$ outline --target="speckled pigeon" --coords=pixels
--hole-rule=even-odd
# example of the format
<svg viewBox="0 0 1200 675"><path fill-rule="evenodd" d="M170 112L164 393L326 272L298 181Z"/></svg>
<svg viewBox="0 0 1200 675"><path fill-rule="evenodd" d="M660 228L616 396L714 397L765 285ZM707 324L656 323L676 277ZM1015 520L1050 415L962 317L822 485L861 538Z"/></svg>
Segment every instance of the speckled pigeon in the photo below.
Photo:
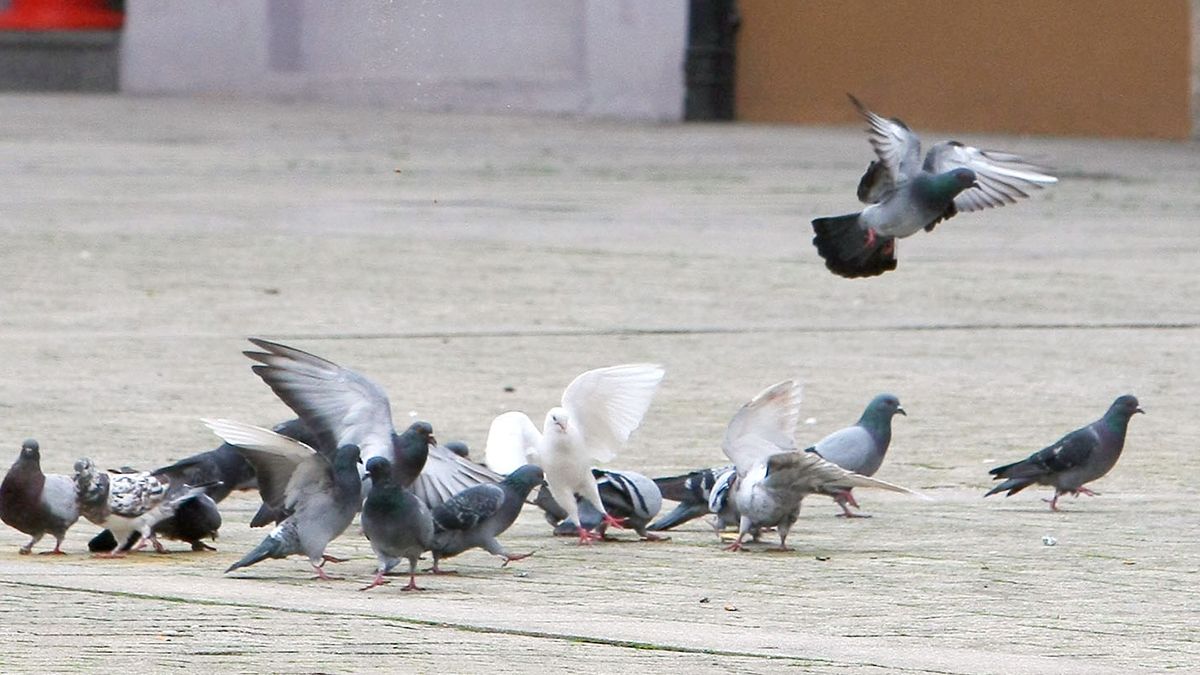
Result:
<svg viewBox="0 0 1200 675"><path fill-rule="evenodd" d="M869 125L870 141L879 159L870 164L859 185L858 198L867 205L860 213L813 219L814 244L831 272L849 278L875 276L896 268L896 239L907 237L921 230L931 231L936 224L961 212L1003 206L1029 196L1027 192L1058 182L1046 170L1010 153L966 146L956 141L945 141L934 145L921 161L920 139L901 120L884 118L870 111L851 95L850 100Z"/></svg>
<svg viewBox="0 0 1200 675"><path fill-rule="evenodd" d="M33 547L47 534L54 536L56 541L54 549L43 553L52 554L64 554L61 545L67 531L79 518L75 481L69 476L53 474L43 474L40 464L40 452L38 442L29 438L23 444L17 459L9 470L0 484L0 521L32 537L29 543L20 547L19 552L24 555L31 553Z"/></svg>
<svg viewBox="0 0 1200 675"><path fill-rule="evenodd" d="M1117 398L1099 420L1069 433L1053 444L1032 454L1023 460L991 469L989 473L997 480L1005 480L986 493L984 497L1001 492L1009 496L1033 484L1053 486L1055 490L1054 498L1046 500L1053 511L1058 511L1057 502L1060 496L1067 493L1094 496L1098 494L1085 487L1086 483L1099 479L1111 470L1119 458L1124 446L1128 423L1134 414L1143 413L1137 398L1131 395L1124 395Z"/></svg>

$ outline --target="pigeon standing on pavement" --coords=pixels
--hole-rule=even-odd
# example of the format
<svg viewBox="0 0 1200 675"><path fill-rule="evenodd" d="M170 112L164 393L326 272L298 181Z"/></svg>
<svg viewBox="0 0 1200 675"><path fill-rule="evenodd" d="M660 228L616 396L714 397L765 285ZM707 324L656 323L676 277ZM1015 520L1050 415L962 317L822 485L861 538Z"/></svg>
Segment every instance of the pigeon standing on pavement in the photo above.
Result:
<svg viewBox="0 0 1200 675"><path fill-rule="evenodd" d="M515 522L531 490L542 483L544 476L542 469L535 465L524 465L506 476L500 483L474 486L459 493L433 510L434 538L430 548L433 555L433 572L441 573L438 562L478 546L503 559L503 565L528 557L533 553L516 554L508 552L496 539Z"/></svg>
<svg viewBox="0 0 1200 675"><path fill-rule="evenodd" d="M136 540L131 536L136 532L140 537L139 547L148 541L158 553L167 551L154 534L153 526L174 515L182 504L203 494L208 485L172 484L148 472L110 473L98 469L90 458L82 458L75 463L74 481L77 493L80 514L95 524L109 530L120 545L114 551L95 554L102 557L122 557L129 551Z"/></svg>
<svg viewBox="0 0 1200 675"><path fill-rule="evenodd" d="M306 556L320 579L330 579L323 569L325 562L339 562L343 560L324 554L328 544L346 530L361 507L360 449L354 445L343 445L326 455L304 444L266 429L227 420L205 420L205 424L226 442L237 446L254 467L264 503L286 516L260 544L228 568L225 573L248 566L269 558L282 558L299 553Z"/></svg>
<svg viewBox="0 0 1200 675"><path fill-rule="evenodd" d="M648 525L662 508L662 494L657 484L649 478L637 472L594 469L592 471L605 512L622 523L624 528L633 530L643 539L650 541L661 541L668 538L648 531ZM607 539L608 524L604 522L603 515L584 499L576 498L580 522L576 523L567 516L566 512L547 491L540 491L535 503L546 512L548 520L556 520L554 534L560 536L571 536L577 533L580 526Z"/></svg>
<svg viewBox="0 0 1200 675"><path fill-rule="evenodd" d="M591 470L593 463L611 460L640 424L665 372L660 366L648 364L627 364L588 371L575 378L563 393L560 406L552 408L547 412L541 434L523 412L507 412L495 418L489 430L485 454L489 468L504 474L526 463L537 464L543 468L550 493L574 523L580 523L575 496L580 495L602 514L602 522L620 528L622 523L606 512ZM580 543L590 543L600 536L580 526L578 532Z"/></svg>
<svg viewBox="0 0 1200 675"><path fill-rule="evenodd" d="M497 482L501 476L437 445L428 423L416 422L403 435L396 432L387 395L381 386L363 375L322 358L285 345L251 337L250 341L264 351L245 351L244 355L259 363L251 369L267 383L279 398L294 410L315 437L317 444L312 446L324 450L353 444L360 447L364 463L375 456L387 458L404 481L412 480L411 488L431 509L463 489L479 484Z"/></svg>
<svg viewBox="0 0 1200 675"><path fill-rule="evenodd" d="M953 141L937 142L921 161L921 141L901 120L884 118L870 111L852 95L850 100L869 125L870 141L879 159L870 164L858 187L858 198L867 205L860 213L813 219L814 244L831 272L847 278L875 276L896 268L896 239L907 237L921 230L931 231L936 224L961 212L1003 206L1029 196L1028 192L1058 182L1046 170L1010 153L976 148Z"/></svg>
<svg viewBox="0 0 1200 675"><path fill-rule="evenodd" d="M415 583L416 564L420 556L434 544L434 523L428 508L413 492L396 481L394 470L387 459L376 456L367 461L366 470L371 479L371 486L363 506L362 528L380 562L374 580L361 590L367 590L386 583L384 575L404 559L408 559L410 580L404 591L424 590ZM495 487L488 485L478 487Z"/></svg>
<svg viewBox="0 0 1200 675"><path fill-rule="evenodd" d="M780 550L787 550L786 539L791 527L798 518L802 499L808 494L862 486L916 494L905 488L845 470L813 453L797 451L793 439L800 403L800 387L789 379L767 388L743 407L729 424L722 448L737 469L736 502L740 516L738 537L727 550L741 550L744 538L756 528L777 527L780 537Z"/></svg>
<svg viewBox="0 0 1200 675"><path fill-rule="evenodd" d="M892 432L891 423L896 414L907 415L896 396L887 393L878 395L871 400L855 425L831 433L806 450L814 453L846 470L865 476L873 476L880 467L890 444ZM850 518L870 516L851 511L849 506L859 507L850 489L835 491L830 495L844 511L838 516Z"/></svg>
<svg viewBox="0 0 1200 675"><path fill-rule="evenodd" d="M70 476L43 473L40 464L40 452L38 443L32 439L24 441L18 457L0 484L0 521L32 537L29 543L19 548L20 555L30 554L33 547L47 534L54 536L56 541L54 549L44 553L62 555L61 545L67 531L78 519L79 513L75 483Z"/></svg>
<svg viewBox="0 0 1200 675"><path fill-rule="evenodd" d="M1057 502L1060 496L1067 493L1094 496L1098 494L1083 486L1100 478L1111 470L1119 458L1124 446L1128 423L1134 414L1143 413L1137 398L1131 395L1124 395L1117 398L1099 420L1069 433L1053 444L1032 454L1023 460L991 469L989 473L997 480L1005 480L986 493L984 497L1001 492L1009 496L1033 484L1053 486L1055 490L1054 498L1046 500L1053 511L1058 511Z"/></svg>

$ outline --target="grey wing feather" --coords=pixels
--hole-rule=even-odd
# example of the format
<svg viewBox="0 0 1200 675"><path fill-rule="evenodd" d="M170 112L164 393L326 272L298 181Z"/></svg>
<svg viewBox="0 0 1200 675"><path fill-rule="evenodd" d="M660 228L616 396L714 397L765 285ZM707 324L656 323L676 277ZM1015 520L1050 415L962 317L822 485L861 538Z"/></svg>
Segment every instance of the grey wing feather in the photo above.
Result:
<svg viewBox="0 0 1200 675"><path fill-rule="evenodd" d="M486 484L472 487L457 494L432 510L434 524L440 530L469 530L497 513L506 498L504 490L496 484Z"/></svg>
<svg viewBox="0 0 1200 675"><path fill-rule="evenodd" d="M935 174L958 168L969 168L976 174L978 186L962 191L953 202L958 211L972 211L1014 203L1019 199L1028 197L1030 191L1040 189L1057 182L1057 178L1049 174L1047 168L1036 165L1015 154L992 150L984 150L953 141L946 141L934 145L925 158L924 169Z"/></svg>
<svg viewBox="0 0 1200 675"><path fill-rule="evenodd" d="M479 485L494 484L502 480L502 476L481 465L472 462L441 446L430 445L428 456L424 467L410 489L431 509L435 508L449 500L462 491Z"/></svg>
<svg viewBox="0 0 1200 675"><path fill-rule="evenodd" d="M887 173L892 185L897 184L919 172L921 147L920 140L903 122L897 119L886 119L872 112L862 103L852 95L847 94L852 103L861 115L867 120L869 127L869 140Z"/></svg>
<svg viewBox="0 0 1200 675"><path fill-rule="evenodd" d="M788 452L771 456L767 463L767 483L772 487L804 493L820 492L835 488L872 487L924 497L923 495L907 488L845 470L813 453L805 452Z"/></svg>

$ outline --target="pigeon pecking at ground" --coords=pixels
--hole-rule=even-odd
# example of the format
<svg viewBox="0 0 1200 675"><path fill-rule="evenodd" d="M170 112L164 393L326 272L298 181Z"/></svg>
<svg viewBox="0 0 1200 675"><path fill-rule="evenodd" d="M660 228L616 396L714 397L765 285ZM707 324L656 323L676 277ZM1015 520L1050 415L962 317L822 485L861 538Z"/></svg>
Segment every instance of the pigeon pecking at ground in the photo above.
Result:
<svg viewBox="0 0 1200 675"><path fill-rule="evenodd" d="M633 530L643 539L649 541L662 541L670 538L649 532L649 524L662 508L662 494L656 482L642 474L628 470L618 471L593 468L592 471L605 512L614 518L621 521L624 528ZM604 522L603 515L586 501L577 496L576 501L580 522L573 521L547 490L540 491L534 503L545 511L547 520L553 524L555 536L574 536L581 525L586 530L593 531L603 539L612 539L607 533L608 524Z"/></svg>
<svg viewBox="0 0 1200 675"><path fill-rule="evenodd" d="M593 463L611 460L640 424L664 375L662 367L649 364L627 364L588 371L575 378L564 391L560 406L549 409L540 433L526 414L519 412L507 412L495 418L490 426L485 453L487 464L493 470L504 473L528 462L542 466L551 495L574 523L580 522L575 495L580 495L602 514L602 523L622 528L622 523L606 512L591 470ZM590 543L600 536L580 526L578 530L580 543Z"/></svg>
<svg viewBox="0 0 1200 675"><path fill-rule="evenodd" d="M30 554L34 546L47 534L54 536L56 541L54 549L43 553L64 555L61 547L66 531L78 520L79 512L75 483L71 476L43 473L40 464L40 451L38 443L32 439L24 441L18 457L0 484L0 521L32 537L29 543L20 547L19 552L24 555Z"/></svg>
<svg viewBox="0 0 1200 675"><path fill-rule="evenodd" d="M324 554L328 544L347 529L362 504L362 481L359 474L360 450L356 445L341 445L335 452L321 453L309 446L266 429L233 421L217 419L203 421L209 428L226 442L238 447L255 469L263 502L286 516L260 544L228 568L225 573L248 566L269 558L282 558L299 553L306 556L320 579L330 579L323 569L325 562L339 562L343 560Z"/></svg>
<svg viewBox="0 0 1200 675"><path fill-rule="evenodd" d="M895 395L885 393L877 395L869 403L856 424L831 433L805 450L816 454L842 468L864 476L873 476L881 466L891 441L892 431L892 419L897 414L908 416ZM850 489L834 491L830 495L844 511L838 516L850 518L870 516L851 511L849 507L860 508Z"/></svg>
<svg viewBox="0 0 1200 675"><path fill-rule="evenodd" d="M1083 486L1100 478L1111 470L1119 458L1124 446L1128 424L1134 414L1144 413L1137 398L1131 395L1124 395L1117 398L1099 420L1069 433L1053 444L1032 454L1023 460L991 469L989 473L997 480L1005 480L986 493L984 497L1001 492L1010 496L1033 484L1053 486L1055 490L1054 498L1046 500L1053 511L1058 511L1057 500L1065 493L1094 496L1098 494Z"/></svg>
<svg viewBox="0 0 1200 675"><path fill-rule="evenodd" d="M415 583L416 564L420 556L434 544L434 524L428 507L413 492L396 481L394 469L386 458L376 456L367 461L366 470L371 479L371 486L363 506L361 523L364 534L370 542L379 562L375 578L363 591L388 583L383 576L405 558L409 563L409 583L403 591L424 590Z"/></svg>
<svg viewBox="0 0 1200 675"><path fill-rule="evenodd" d="M430 547L433 557L432 572L443 573L439 566L440 561L479 546L504 560L503 565L528 557L533 553L514 554L507 551L496 538L515 522L531 490L542 484L544 476L542 469L535 465L525 465L512 472L499 483L474 486L462 491L433 510L434 538Z"/></svg>
<svg viewBox="0 0 1200 675"><path fill-rule="evenodd" d="M669 513L646 527L652 531L668 530L710 513L718 514L714 526L718 533L726 527L737 525L739 519L735 505L727 498L736 476L736 469L731 465L701 469L679 475L653 478L663 498L678 502L677 506ZM714 496L721 495L714 503Z"/></svg>
<svg viewBox="0 0 1200 675"><path fill-rule="evenodd" d="M870 141L879 159L870 164L858 187L858 199L867 205L860 213L813 219L814 244L829 270L838 275L851 278L875 276L896 268L896 239L907 237L921 230L931 231L936 224L961 212L1003 206L1029 196L1028 192L1058 182L1046 170L1010 153L976 148L953 141L937 142L921 161L921 141L901 120L884 118L870 111L851 95L850 101L869 124Z"/></svg>

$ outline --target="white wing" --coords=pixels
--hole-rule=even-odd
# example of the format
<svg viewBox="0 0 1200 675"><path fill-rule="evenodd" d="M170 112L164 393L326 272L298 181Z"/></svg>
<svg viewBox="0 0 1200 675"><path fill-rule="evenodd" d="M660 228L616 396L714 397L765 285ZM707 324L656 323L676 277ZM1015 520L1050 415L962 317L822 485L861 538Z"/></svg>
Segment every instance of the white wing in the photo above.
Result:
<svg viewBox="0 0 1200 675"><path fill-rule="evenodd" d="M588 371L576 377L566 389L562 397L562 407L567 410L572 425L578 430L589 455L598 462L610 461L627 441L640 424L665 373L664 369L655 364L627 364Z"/></svg>
<svg viewBox="0 0 1200 675"><path fill-rule="evenodd" d="M891 184L895 185L916 174L920 168L920 156L921 146L919 138L902 122L896 119L886 119L872 112L854 96L848 94L853 105L869 123L869 141L887 172Z"/></svg>
<svg viewBox="0 0 1200 675"><path fill-rule="evenodd" d="M727 457L734 462L740 475L744 475L756 464L777 453L795 451L794 433L798 421L802 387L792 380L786 380L769 387L761 392L739 410L728 425L722 447Z"/></svg>
<svg viewBox="0 0 1200 675"><path fill-rule="evenodd" d="M496 417L490 427L484 452L487 467L500 474L506 475L526 464L540 464L537 449L543 435L524 412L510 411Z"/></svg>
<svg viewBox="0 0 1200 675"><path fill-rule="evenodd" d="M962 167L970 169L976 174L978 186L963 191L953 200L958 211L973 211L1014 203L1020 198L1028 198L1028 192L1057 182L1057 178L1046 173L1047 169L1033 164L1014 154L991 150L983 150L953 141L945 141L933 146L925 158L924 169L935 174Z"/></svg>

